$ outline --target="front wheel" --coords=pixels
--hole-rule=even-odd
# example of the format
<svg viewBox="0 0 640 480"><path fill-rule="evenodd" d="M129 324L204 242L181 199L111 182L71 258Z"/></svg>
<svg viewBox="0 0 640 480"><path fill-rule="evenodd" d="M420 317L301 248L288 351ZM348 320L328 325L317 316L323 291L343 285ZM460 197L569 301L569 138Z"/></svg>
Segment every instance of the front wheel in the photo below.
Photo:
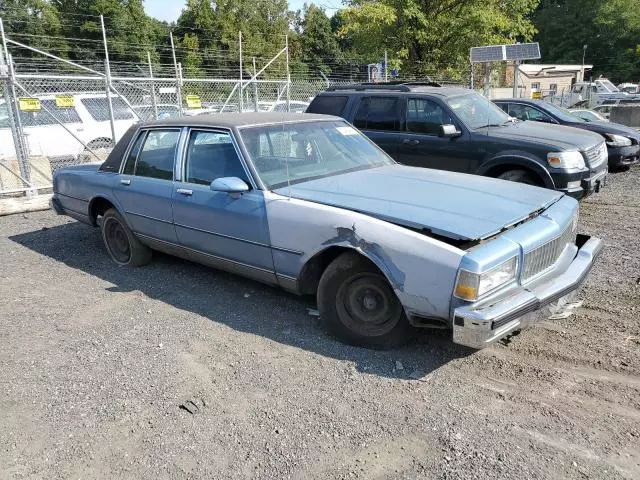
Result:
<svg viewBox="0 0 640 480"><path fill-rule="evenodd" d="M142 266L147 264L151 261L152 255L151 249L141 243L134 235L128 227L120 214L113 208L106 211L103 217L102 226L102 235L105 246L112 259L118 264L124 266Z"/></svg>
<svg viewBox="0 0 640 480"><path fill-rule="evenodd" d="M513 170L507 171L498 176L499 179L531 185L538 186L542 186L536 180L532 174L525 170L517 169L519 170Z"/></svg>
<svg viewBox="0 0 640 480"><path fill-rule="evenodd" d="M345 343L375 348L393 348L406 344L413 335L416 329L410 325L404 313L403 307L386 279L372 263L356 253L347 252L341 255L328 266L320 280L317 297L320 316L327 329Z"/></svg>

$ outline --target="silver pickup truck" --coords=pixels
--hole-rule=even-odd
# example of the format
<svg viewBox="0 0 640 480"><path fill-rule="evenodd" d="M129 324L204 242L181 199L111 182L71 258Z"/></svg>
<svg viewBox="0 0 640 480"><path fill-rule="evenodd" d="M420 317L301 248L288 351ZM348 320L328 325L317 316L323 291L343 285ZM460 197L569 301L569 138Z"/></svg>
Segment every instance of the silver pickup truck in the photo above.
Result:
<svg viewBox="0 0 640 480"><path fill-rule="evenodd" d="M386 348L408 341L419 328L450 329L454 342L479 349L555 312L572 307L571 300L601 250L601 240L578 234L578 202L559 192L491 178L399 165L346 121L336 117L310 114L248 113L182 118L139 124L130 129L103 165L73 167L55 172L52 204L56 211L100 228L107 252L120 265L139 266L149 262L155 249L236 273L303 295L316 295L321 317L330 331L347 343Z"/></svg>

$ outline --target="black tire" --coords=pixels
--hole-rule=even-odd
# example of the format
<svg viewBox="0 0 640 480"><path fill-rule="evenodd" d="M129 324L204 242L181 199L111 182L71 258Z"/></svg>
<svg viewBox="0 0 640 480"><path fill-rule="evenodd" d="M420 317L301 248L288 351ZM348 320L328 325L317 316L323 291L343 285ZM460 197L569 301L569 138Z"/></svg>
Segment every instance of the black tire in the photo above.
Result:
<svg viewBox="0 0 640 480"><path fill-rule="evenodd" d="M517 169L519 170L510 170L505 172L498 176L499 179L531 185L537 186L541 186L534 176L529 172L525 170Z"/></svg>
<svg viewBox="0 0 640 480"><path fill-rule="evenodd" d="M150 248L140 242L131 231L122 217L116 209L110 208L104 213L101 228L103 241L108 252L112 259L119 265L137 267L148 264L152 258L152 252Z"/></svg>
<svg viewBox="0 0 640 480"><path fill-rule="evenodd" d="M394 348L406 344L415 334L417 329L409 324L402 306L386 278L381 273L371 262L356 253L347 252L335 259L324 272L319 283L317 298L320 317L328 331L343 342L348 344L380 349Z"/></svg>

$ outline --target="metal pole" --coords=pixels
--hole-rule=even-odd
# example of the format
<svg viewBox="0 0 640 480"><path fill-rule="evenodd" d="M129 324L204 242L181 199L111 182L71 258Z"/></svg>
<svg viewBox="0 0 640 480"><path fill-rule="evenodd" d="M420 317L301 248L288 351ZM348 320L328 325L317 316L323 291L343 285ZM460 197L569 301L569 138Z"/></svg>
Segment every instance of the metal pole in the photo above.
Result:
<svg viewBox="0 0 640 480"><path fill-rule="evenodd" d="M101 24L104 47L105 53L105 71L106 75L105 79L107 100L109 113L112 138L113 145L115 145L118 139L116 138L115 123L112 100L111 91L111 76L107 41L106 32L103 15L100 15Z"/></svg>
<svg viewBox="0 0 640 480"><path fill-rule="evenodd" d="M286 107L288 113L290 110L290 89L291 81L289 63L289 52L288 35L285 36L286 59L287 84L286 101Z"/></svg>
<svg viewBox="0 0 640 480"><path fill-rule="evenodd" d="M584 43L583 50L582 64L581 71L581 77L582 77L580 81L583 82L584 82L585 67L585 62L586 52L588 45Z"/></svg>
<svg viewBox="0 0 640 480"><path fill-rule="evenodd" d="M513 98L519 98L518 84L519 70L519 61L515 61L514 64L514 70L513 91Z"/></svg>
<svg viewBox="0 0 640 480"><path fill-rule="evenodd" d="M2 37L4 47L0 52L0 76L5 78L3 91L6 104L7 105L9 125L12 133L14 148L19 165L20 175L16 175L24 182L26 188L19 191L26 191L27 195L37 194L37 189L32 187L30 175L30 165L26 143L20 117L20 112L16 100L14 84L13 67L6 64L4 53L8 51L4 35L4 30L1 17L0 20L0 33ZM11 60L9 56L9 64Z"/></svg>
<svg viewBox="0 0 640 480"><path fill-rule="evenodd" d="M180 75L177 61L176 56L174 41L173 36L171 31L170 33L170 41L176 77L176 91L177 103L179 111L179 115L182 116L183 112L182 103L181 90L180 79Z"/></svg>
<svg viewBox="0 0 640 480"><path fill-rule="evenodd" d="M242 34L240 30L238 34L239 44L239 78L240 88L238 92L239 96L239 112L242 113L243 111L243 68L242 45Z"/></svg>
<svg viewBox="0 0 640 480"><path fill-rule="evenodd" d="M258 112L259 111L258 102L258 86L257 82L253 82L253 90L255 107L255 111ZM253 59L253 76L255 79L257 70L256 69L256 61L254 56Z"/></svg>
<svg viewBox="0 0 640 480"><path fill-rule="evenodd" d="M470 89L473 90L474 88L474 63L470 61Z"/></svg>
<svg viewBox="0 0 640 480"><path fill-rule="evenodd" d="M385 82L388 82L388 62L387 51L385 48L384 55L384 65L385 63L384 70L385 70L384 73Z"/></svg>
<svg viewBox="0 0 640 480"><path fill-rule="evenodd" d="M489 63L484 63L485 72L484 85L484 96L487 98L491 97L490 96L490 74L491 72Z"/></svg>
<svg viewBox="0 0 640 480"><path fill-rule="evenodd" d="M148 64L151 89L151 97L153 112L154 119L157 120L158 118L158 113L156 97L154 80L153 76L153 72L150 53L151 52L147 51Z"/></svg>

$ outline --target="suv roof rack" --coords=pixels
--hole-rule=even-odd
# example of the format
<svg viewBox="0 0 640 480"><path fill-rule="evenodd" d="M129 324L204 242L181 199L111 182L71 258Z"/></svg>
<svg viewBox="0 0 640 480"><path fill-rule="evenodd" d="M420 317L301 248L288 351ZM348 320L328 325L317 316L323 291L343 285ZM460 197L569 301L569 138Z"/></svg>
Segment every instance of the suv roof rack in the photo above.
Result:
<svg viewBox="0 0 640 480"><path fill-rule="evenodd" d="M420 86L437 87L441 87L442 85L428 78L424 81L395 81L380 83L365 82L358 84L354 84L328 87L326 91L354 90L358 91L371 90L391 90L407 92L411 91L411 87Z"/></svg>

